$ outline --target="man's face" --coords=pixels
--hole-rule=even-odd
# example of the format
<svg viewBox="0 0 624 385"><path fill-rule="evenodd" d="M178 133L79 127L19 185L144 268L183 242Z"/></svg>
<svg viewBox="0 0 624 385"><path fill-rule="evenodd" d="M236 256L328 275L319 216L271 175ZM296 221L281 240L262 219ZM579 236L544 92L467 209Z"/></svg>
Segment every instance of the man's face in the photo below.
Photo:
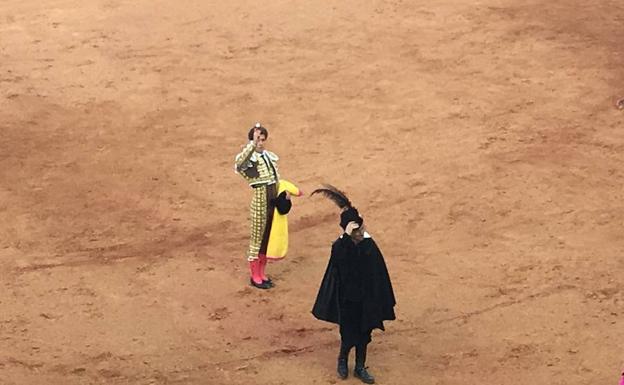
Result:
<svg viewBox="0 0 624 385"><path fill-rule="evenodd" d="M365 229L363 225L358 228L353 230L351 236L352 240L357 244L358 243L364 239L364 235Z"/></svg>
<svg viewBox="0 0 624 385"><path fill-rule="evenodd" d="M258 135L256 143L256 151L261 152L265 150L265 145L266 139L265 135L259 134L261 135Z"/></svg>

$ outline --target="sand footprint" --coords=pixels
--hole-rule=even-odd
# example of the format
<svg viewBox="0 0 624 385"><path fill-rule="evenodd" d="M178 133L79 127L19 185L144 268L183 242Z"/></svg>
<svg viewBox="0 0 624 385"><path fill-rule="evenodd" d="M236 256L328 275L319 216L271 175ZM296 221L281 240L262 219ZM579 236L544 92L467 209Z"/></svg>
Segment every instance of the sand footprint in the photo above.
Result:
<svg viewBox="0 0 624 385"><path fill-rule="evenodd" d="M221 307L216 309L211 313L208 315L209 320L218 321L222 320L228 317L231 313L228 309L227 307Z"/></svg>

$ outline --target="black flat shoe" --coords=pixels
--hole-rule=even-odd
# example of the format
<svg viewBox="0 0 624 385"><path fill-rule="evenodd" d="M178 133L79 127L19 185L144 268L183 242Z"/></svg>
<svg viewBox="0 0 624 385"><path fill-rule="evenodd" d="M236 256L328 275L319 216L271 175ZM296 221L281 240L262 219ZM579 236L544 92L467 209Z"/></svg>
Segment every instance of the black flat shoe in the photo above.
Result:
<svg viewBox="0 0 624 385"><path fill-rule="evenodd" d="M251 286L252 286L259 289L270 289L271 287L272 286L268 284L264 282L263 282L259 284L255 283L252 278L251 280L250 278L250 282Z"/></svg>
<svg viewBox="0 0 624 385"><path fill-rule="evenodd" d="M337 373L339 377L340 378L344 380L348 377L348 363L347 358L338 358L337 367Z"/></svg>
<svg viewBox="0 0 624 385"><path fill-rule="evenodd" d="M274 287L274 285L273 281L269 278L267 280L263 280L263 284L269 285L270 287Z"/></svg>
<svg viewBox="0 0 624 385"><path fill-rule="evenodd" d="M375 382L374 377L367 372L366 367L361 367L363 368L355 368L354 372L354 376L359 379L363 382L367 384L374 384Z"/></svg>

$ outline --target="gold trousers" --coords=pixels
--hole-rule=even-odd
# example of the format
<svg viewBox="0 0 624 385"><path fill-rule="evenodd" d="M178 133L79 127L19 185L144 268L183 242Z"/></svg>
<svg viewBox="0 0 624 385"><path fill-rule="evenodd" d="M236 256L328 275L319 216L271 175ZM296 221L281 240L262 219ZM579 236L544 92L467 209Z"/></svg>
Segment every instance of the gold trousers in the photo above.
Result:
<svg viewBox="0 0 624 385"><path fill-rule="evenodd" d="M275 206L273 200L276 196L276 183L269 185L264 185L253 188L254 194L250 206L250 242L247 257L248 261L252 261L258 259L258 254L266 254L273 216Z"/></svg>

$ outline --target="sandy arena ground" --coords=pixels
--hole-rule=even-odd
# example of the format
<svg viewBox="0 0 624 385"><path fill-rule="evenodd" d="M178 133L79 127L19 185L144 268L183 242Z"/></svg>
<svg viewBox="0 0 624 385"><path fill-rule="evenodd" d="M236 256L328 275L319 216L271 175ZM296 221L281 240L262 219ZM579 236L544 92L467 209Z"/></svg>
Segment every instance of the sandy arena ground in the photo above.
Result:
<svg viewBox="0 0 624 385"><path fill-rule="evenodd" d="M524 384L528 385L617 384L624 362L624 112L614 105L624 94L624 2L617 0L459 0L325 1L3 0L0 4L0 374L1 385L148 384L257 384L261 385L358 384L356 380L337 381L335 371L338 337L335 326L315 320L309 312L327 261L330 243L339 234L337 208L320 196L297 198L290 216L291 246L287 260L268 266L277 288L267 292L249 288L244 256L248 237L247 215L251 191L233 169L233 158L245 142L246 131L257 119L270 129L268 148L279 154L281 175L308 192L328 181L348 192L385 255L398 299L397 321L387 323L386 333L374 332L368 363L379 384Z"/></svg>

